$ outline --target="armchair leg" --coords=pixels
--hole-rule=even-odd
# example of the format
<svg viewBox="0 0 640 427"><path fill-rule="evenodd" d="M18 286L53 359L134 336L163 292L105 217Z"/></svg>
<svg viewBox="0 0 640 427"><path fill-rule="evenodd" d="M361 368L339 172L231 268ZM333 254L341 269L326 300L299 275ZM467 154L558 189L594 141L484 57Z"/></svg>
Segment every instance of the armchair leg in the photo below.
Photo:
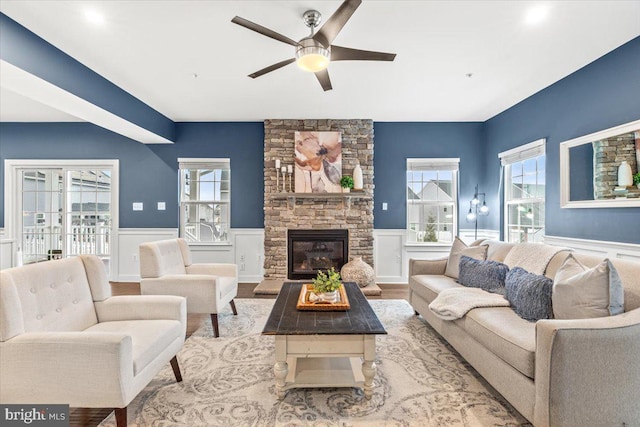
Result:
<svg viewBox="0 0 640 427"><path fill-rule="evenodd" d="M127 427L127 407L123 407L125 408L115 408L115 413L116 423L117 427Z"/></svg>
<svg viewBox="0 0 640 427"><path fill-rule="evenodd" d="M182 378L179 365L178 363L177 356L175 356L170 360L173 371L175 377L177 382L182 382Z"/></svg>
<svg viewBox="0 0 640 427"><path fill-rule="evenodd" d="M237 312L234 300L232 299L230 302L231 307L234 315L237 315Z"/></svg>
<svg viewBox="0 0 640 427"><path fill-rule="evenodd" d="M214 335L215 338L219 337L219 336L218 315L216 313L212 313L211 315L211 319Z"/></svg>

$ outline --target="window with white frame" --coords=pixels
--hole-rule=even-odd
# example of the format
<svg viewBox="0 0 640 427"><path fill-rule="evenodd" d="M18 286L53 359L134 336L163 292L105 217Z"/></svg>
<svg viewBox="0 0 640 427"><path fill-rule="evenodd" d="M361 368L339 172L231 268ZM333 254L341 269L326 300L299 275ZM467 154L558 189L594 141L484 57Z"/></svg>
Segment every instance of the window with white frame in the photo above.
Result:
<svg viewBox="0 0 640 427"><path fill-rule="evenodd" d="M544 238L545 212L545 138L499 154L504 175L504 227L505 231L504 236L505 241L512 242L542 242Z"/></svg>
<svg viewBox="0 0 640 427"><path fill-rule="evenodd" d="M180 195L180 235L189 242L210 243L225 243L229 241L230 214L230 159L202 159L178 159L179 165Z"/></svg>
<svg viewBox="0 0 640 427"><path fill-rule="evenodd" d="M457 186L459 162L459 158L439 159L428 159L407 159L407 217L408 243L440 243L449 244L457 234Z"/></svg>

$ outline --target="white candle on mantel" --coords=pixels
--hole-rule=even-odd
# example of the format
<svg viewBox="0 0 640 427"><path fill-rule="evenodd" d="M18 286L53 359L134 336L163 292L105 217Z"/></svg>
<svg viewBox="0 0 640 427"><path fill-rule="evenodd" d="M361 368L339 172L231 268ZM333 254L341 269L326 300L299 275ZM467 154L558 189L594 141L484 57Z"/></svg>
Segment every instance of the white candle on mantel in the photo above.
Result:
<svg viewBox="0 0 640 427"><path fill-rule="evenodd" d="M276 169L279 169L280 167L280 160L278 159L275 160L275 165Z"/></svg>
<svg viewBox="0 0 640 427"><path fill-rule="evenodd" d="M293 171L293 167L292 165L288 165L287 168L288 173L291 174Z"/></svg>
<svg viewBox="0 0 640 427"><path fill-rule="evenodd" d="M283 172L281 173L286 173L287 168L285 167L287 166L282 166L281 171Z"/></svg>

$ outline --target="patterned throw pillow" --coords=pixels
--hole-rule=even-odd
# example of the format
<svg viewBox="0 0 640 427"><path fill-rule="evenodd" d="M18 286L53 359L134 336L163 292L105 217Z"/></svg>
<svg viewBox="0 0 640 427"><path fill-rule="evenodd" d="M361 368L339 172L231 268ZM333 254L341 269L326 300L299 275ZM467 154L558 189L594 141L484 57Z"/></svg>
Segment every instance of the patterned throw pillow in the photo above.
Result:
<svg viewBox="0 0 640 427"><path fill-rule="evenodd" d="M450 253L446 268L445 275L458 280L460 257L463 255L476 259L485 260L488 248L489 247L485 245L473 247L469 247L461 240L457 237L455 237Z"/></svg>
<svg viewBox="0 0 640 427"><path fill-rule="evenodd" d="M484 261L479 260L463 255L460 260L459 271L459 283L465 286L471 287L480 288L486 291L505 295L505 281L507 273L510 269L505 264L490 260Z"/></svg>
<svg viewBox="0 0 640 427"><path fill-rule="evenodd" d="M545 276L530 273L520 267L515 267L507 273L505 283L506 293L505 297L510 303L515 312L524 319L530 321L536 321L542 319L552 318L552 295L553 281Z"/></svg>

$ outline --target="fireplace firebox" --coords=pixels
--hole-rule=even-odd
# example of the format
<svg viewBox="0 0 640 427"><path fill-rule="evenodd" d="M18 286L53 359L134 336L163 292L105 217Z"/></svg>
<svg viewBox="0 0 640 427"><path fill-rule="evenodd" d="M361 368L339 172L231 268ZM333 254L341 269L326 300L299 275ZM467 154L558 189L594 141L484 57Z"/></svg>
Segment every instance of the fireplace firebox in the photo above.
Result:
<svg viewBox="0 0 640 427"><path fill-rule="evenodd" d="M287 230L287 262L288 266L287 275L288 279L307 279L314 278L319 270L326 270L332 267L339 271L348 260L348 230L338 229L330 230Z"/></svg>

